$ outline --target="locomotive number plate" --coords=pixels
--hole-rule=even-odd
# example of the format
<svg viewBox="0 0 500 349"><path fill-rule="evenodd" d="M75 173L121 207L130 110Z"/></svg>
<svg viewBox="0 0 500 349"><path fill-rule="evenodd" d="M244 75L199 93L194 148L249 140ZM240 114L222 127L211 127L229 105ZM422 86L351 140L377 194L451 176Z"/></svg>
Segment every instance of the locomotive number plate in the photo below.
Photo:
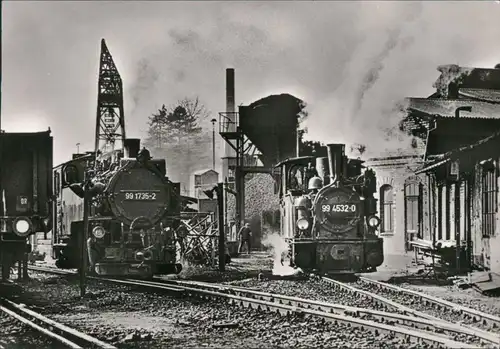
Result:
<svg viewBox="0 0 500 349"><path fill-rule="evenodd" d="M357 210L357 205L353 204L336 204L328 205L330 204L325 204L321 206L321 208L322 212L329 213L355 213Z"/></svg>
<svg viewBox="0 0 500 349"><path fill-rule="evenodd" d="M128 190L123 190L122 192L124 195L124 199L127 201L153 201L157 200L158 194L159 191L142 191L132 190L126 191Z"/></svg>

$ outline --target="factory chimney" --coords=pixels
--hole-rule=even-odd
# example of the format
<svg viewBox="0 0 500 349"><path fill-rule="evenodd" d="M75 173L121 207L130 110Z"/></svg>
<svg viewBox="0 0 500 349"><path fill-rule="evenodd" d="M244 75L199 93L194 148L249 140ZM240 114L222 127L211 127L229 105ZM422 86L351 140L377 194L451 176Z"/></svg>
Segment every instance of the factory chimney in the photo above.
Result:
<svg viewBox="0 0 500 349"><path fill-rule="evenodd" d="M235 72L234 68L226 68L226 112L221 120L221 127L224 132L236 132L237 114L235 108ZM222 160L222 179L225 180L230 177L235 177L229 173L229 165L235 163L236 154L234 150L228 142L224 142L224 152Z"/></svg>
<svg viewBox="0 0 500 349"><path fill-rule="evenodd" d="M235 73L234 68L227 68L226 71L226 113L231 114L235 112ZM233 115L227 115L230 117L234 117L234 113ZM233 122L236 120L232 120Z"/></svg>

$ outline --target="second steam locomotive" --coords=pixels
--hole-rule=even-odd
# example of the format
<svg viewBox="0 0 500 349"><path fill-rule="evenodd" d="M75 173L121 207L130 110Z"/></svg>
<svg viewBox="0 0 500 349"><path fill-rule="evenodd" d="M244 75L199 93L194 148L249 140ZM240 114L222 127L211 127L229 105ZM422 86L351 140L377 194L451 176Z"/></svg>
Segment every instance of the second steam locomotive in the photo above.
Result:
<svg viewBox="0 0 500 349"><path fill-rule="evenodd" d="M149 277L154 274L180 273L181 265L177 262L177 254L174 233L180 222L180 184L171 182L166 176L166 164L164 159L153 160L145 148L139 151L140 139L125 139L125 154L118 151L96 158L94 153L78 157L61 165L54 169L56 198L54 205L54 216L53 251L59 268L77 268L80 262L83 231L85 185L91 201L89 216L89 235L86 241L90 271L99 275L104 275ZM91 173L84 179L85 168L93 168Z"/></svg>
<svg viewBox="0 0 500 349"><path fill-rule="evenodd" d="M377 200L373 197L376 190L376 176L372 169L363 170L362 161L358 159L348 159L345 155L345 144L328 144L326 157L305 156L286 160L277 165L281 170L280 196L281 208L281 231L289 245L289 252L288 256L290 265L305 270L314 270L324 273L353 273L374 270L383 263L383 240L375 234L381 220L377 216Z"/></svg>

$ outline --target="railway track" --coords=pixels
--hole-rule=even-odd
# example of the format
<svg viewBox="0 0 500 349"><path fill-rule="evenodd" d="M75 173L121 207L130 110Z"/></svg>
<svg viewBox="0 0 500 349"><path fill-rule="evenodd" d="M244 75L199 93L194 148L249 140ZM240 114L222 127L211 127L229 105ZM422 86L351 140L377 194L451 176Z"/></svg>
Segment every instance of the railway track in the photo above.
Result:
<svg viewBox="0 0 500 349"><path fill-rule="evenodd" d="M403 300L403 302L410 304L417 304L421 307L423 307L421 312L425 312L426 310L433 311L437 310L446 317L452 316L451 321L455 321L457 316L461 316L465 324L474 325L478 325L487 330L495 332L500 332L500 317L496 316L473 309L436 297L428 295L424 293L408 289L363 277L359 277L360 282L365 285L368 290L384 293L391 297L396 296Z"/></svg>
<svg viewBox="0 0 500 349"><path fill-rule="evenodd" d="M388 311L395 311L401 314L421 319L428 323L446 323L452 326L455 333L462 333L476 337L497 347L500 347L500 335L497 333L500 322L500 318L493 315L482 312L435 297L419 292L402 288L397 286L378 281L372 280L361 276L355 286L354 285L322 276L321 280L330 284L336 289L342 292L348 292L363 297L371 298L375 303L381 305ZM467 320L465 322L458 321L459 319ZM418 310L414 308L418 306ZM432 315L439 314L439 316Z"/></svg>
<svg viewBox="0 0 500 349"><path fill-rule="evenodd" d="M69 348L77 349L90 348L117 349L116 347L104 342L50 319L27 308L21 305L4 298L0 298L0 312L3 312L35 330L47 337Z"/></svg>
<svg viewBox="0 0 500 349"><path fill-rule="evenodd" d="M296 313L306 316L318 317L328 321L368 330L376 334L388 334L392 337L403 338L407 343L415 342L434 347L465 348L477 348L480 344L477 337L490 344L494 341L493 337L482 334L484 339L473 330L465 330L461 327L441 320L431 321L413 316L399 314L346 306L281 295L262 292L240 287L200 282L163 280L151 281L123 279L114 279L97 277L98 280L127 285L133 285L156 289L167 289L186 296L204 299L216 298L226 300L231 304L285 314ZM36 267L32 267L31 270L59 274L74 274L74 272ZM476 342L470 339L476 337Z"/></svg>

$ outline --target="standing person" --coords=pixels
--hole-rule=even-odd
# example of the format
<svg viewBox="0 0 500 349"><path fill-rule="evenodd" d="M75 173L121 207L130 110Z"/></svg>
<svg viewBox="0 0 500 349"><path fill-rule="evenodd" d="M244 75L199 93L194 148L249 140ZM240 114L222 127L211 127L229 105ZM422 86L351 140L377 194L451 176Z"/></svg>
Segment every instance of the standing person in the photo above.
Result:
<svg viewBox="0 0 500 349"><path fill-rule="evenodd" d="M238 254L242 252L243 245L246 243L248 249L247 254L250 254L251 246L251 241L252 233L250 229L250 225L251 224L247 223L240 229L239 233L240 243L238 250Z"/></svg>
<svg viewBox="0 0 500 349"><path fill-rule="evenodd" d="M307 185L306 183L309 183L310 180L315 177L318 177L318 174L316 169L312 162L310 162L309 161L308 166L305 170L305 177L304 184Z"/></svg>

